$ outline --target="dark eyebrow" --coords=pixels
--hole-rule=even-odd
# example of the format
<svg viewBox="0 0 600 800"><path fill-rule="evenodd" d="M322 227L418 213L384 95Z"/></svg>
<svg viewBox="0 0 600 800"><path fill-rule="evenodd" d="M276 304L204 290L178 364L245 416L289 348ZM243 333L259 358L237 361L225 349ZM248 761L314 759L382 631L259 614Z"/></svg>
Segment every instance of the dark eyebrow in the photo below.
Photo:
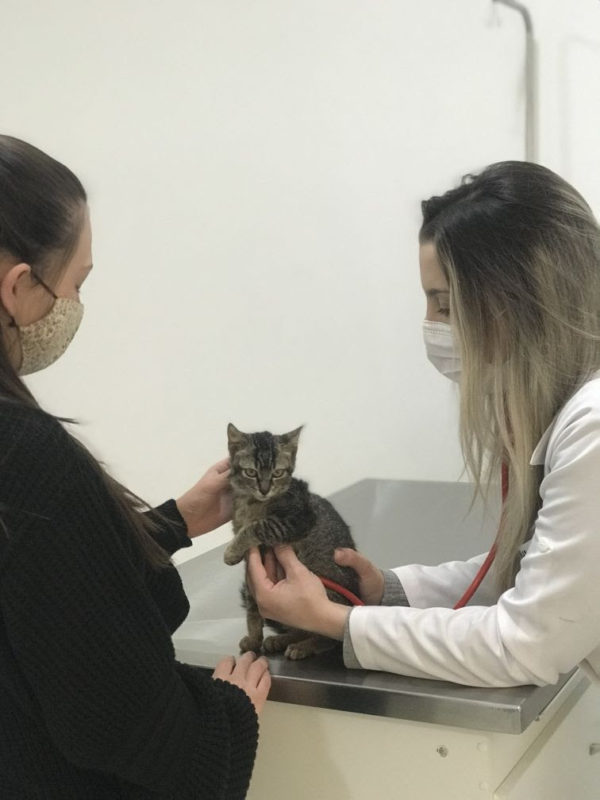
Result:
<svg viewBox="0 0 600 800"><path fill-rule="evenodd" d="M432 290L427 290L425 293L427 297L434 297L441 294L450 294L450 290L448 289L444 290L438 289L430 289Z"/></svg>

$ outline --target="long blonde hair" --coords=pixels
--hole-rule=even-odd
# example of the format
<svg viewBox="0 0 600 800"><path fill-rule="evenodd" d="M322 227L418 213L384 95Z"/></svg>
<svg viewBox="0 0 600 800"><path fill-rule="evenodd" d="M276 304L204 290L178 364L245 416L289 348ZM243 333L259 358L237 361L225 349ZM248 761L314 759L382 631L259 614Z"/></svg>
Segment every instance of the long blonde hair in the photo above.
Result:
<svg viewBox="0 0 600 800"><path fill-rule="evenodd" d="M496 487L502 461L509 464L509 488L497 538L496 577L501 590L512 586L519 565L518 548L528 537L540 506L539 489L544 471L529 464L535 446L564 403L600 365L600 228L587 203L574 188L550 170L532 163L511 161L492 164L479 174L465 176L460 186L422 203L423 221L419 241L433 243L450 288L450 318L464 364L460 384L460 433L463 455L477 492L488 498Z"/></svg>

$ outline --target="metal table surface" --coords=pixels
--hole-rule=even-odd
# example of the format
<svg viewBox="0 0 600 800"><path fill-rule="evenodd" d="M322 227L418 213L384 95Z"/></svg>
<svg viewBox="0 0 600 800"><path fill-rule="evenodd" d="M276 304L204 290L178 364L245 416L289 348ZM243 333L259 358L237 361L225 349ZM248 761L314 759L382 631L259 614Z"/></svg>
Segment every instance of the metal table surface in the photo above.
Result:
<svg viewBox="0 0 600 800"><path fill-rule="evenodd" d="M342 665L341 646L334 651L299 662L288 661L281 655L269 657L273 679L270 700L488 731L517 734L523 732L570 679L575 683L585 679L579 672L563 676L557 685L545 687L525 686L494 689L467 687L440 681L418 679L374 671L348 670ZM471 507L472 485L464 483L430 482L365 479L328 497L350 525L358 548L380 567L390 567L405 563L436 564L447 560L467 558L485 550L493 538L499 514L498 504L485 511L480 500ZM222 656L238 652L238 642L245 632L245 616L239 601L239 589L243 576L243 564L228 568L223 561L225 544L177 566L191 605L189 616L173 637L177 659L211 671Z"/></svg>

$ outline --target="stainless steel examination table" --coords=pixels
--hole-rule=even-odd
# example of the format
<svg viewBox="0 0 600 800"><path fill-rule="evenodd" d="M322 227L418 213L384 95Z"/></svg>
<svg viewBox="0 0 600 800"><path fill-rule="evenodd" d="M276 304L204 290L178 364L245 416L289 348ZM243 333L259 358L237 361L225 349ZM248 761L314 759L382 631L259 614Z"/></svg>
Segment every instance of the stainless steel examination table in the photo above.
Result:
<svg viewBox="0 0 600 800"><path fill-rule="evenodd" d="M344 669L340 649L302 662L290 662L282 656L270 657L273 684L268 703L262 715L260 745L248 800L327 798L331 800L368 800L383 792L409 800L425 798L492 798L516 800L598 800L600 794L600 692L578 669L551 687L524 686L499 689L475 689L438 681L422 680L378 672ZM350 525L358 548L381 568L407 563L432 564L469 557L488 549L497 525L499 507L484 510L479 502L470 510L473 489L469 484L365 479L329 498ZM173 637L178 659L211 671L221 656L237 652L237 643L245 631L245 616L238 599L244 566L228 567L223 563L224 544L178 566L191 606L189 616Z"/></svg>

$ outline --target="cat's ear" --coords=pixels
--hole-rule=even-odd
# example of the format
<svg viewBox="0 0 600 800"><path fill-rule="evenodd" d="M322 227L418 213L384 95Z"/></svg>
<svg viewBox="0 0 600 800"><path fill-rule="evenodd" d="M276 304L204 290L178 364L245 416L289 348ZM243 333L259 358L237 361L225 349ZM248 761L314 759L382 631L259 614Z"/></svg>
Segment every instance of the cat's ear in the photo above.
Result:
<svg viewBox="0 0 600 800"><path fill-rule="evenodd" d="M295 450L297 449L300 434L304 426L301 426L296 429L287 433L280 435L280 439L283 446Z"/></svg>
<svg viewBox="0 0 600 800"><path fill-rule="evenodd" d="M228 442L230 449L234 449L240 445L245 441L246 437L244 433L240 431L231 423L229 423L227 429Z"/></svg>

